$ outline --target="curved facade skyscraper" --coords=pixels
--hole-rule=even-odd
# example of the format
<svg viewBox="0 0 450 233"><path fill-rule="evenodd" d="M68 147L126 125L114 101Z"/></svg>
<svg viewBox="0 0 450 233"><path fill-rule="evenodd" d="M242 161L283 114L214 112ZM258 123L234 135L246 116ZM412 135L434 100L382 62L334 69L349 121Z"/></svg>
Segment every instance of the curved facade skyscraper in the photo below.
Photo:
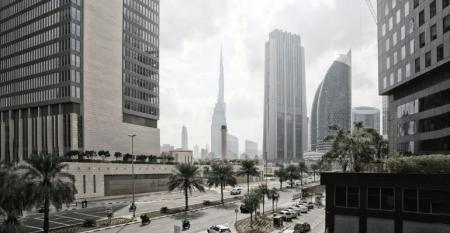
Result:
<svg viewBox="0 0 450 233"><path fill-rule="evenodd" d="M326 136L330 134L329 125L336 125L342 128L350 129L351 125L351 50L347 54L343 55L336 59L328 70L324 79L318 88L316 92L311 115L311 142L313 150L322 150L327 149L327 144L323 140Z"/></svg>

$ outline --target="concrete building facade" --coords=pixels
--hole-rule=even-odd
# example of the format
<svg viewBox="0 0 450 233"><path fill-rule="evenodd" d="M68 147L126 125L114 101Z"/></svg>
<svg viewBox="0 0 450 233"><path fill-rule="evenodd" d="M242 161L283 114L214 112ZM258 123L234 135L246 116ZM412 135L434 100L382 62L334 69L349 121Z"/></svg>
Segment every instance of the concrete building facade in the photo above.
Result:
<svg viewBox="0 0 450 233"><path fill-rule="evenodd" d="M0 1L0 50L0 160L8 162L15 162L26 158L32 153L49 153L61 155L73 150L106 150L126 153L130 151L131 143L127 134L136 134L134 145L135 152L143 154L159 154L159 130L157 126L159 115L159 0L137 1L138 0L91 1L74 0L68 1ZM139 21L133 20L139 17Z"/></svg>
<svg viewBox="0 0 450 233"><path fill-rule="evenodd" d="M265 78L264 101L264 122L263 145L263 154L270 161L280 161L285 162L297 160L301 160L307 143L307 118L305 83L305 58L304 49L301 44L301 40L300 36L276 29L269 34L269 39L265 45Z"/></svg>
<svg viewBox="0 0 450 233"><path fill-rule="evenodd" d="M188 134L186 126L183 125L182 129L181 138L181 148L187 150L189 149L188 140Z"/></svg>
<svg viewBox="0 0 450 233"><path fill-rule="evenodd" d="M239 142L238 137L228 133L227 136L227 159L231 160L232 159L239 159Z"/></svg>
<svg viewBox="0 0 450 233"><path fill-rule="evenodd" d="M388 138L391 151L408 154L450 153L450 89L450 2L446 0L426 0L420 1L416 0L386 1L378 0L377 12L378 18L378 62L379 94L388 97L387 105L388 109L387 126Z"/></svg>

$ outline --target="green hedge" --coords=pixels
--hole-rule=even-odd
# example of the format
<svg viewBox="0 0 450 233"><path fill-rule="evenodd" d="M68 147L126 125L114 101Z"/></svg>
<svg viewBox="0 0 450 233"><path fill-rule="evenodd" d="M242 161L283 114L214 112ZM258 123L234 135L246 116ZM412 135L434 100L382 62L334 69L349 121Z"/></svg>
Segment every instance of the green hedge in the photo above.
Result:
<svg viewBox="0 0 450 233"><path fill-rule="evenodd" d="M393 173L420 173L427 174L446 173L450 173L450 155L419 155L421 156L398 157L391 158L386 161L386 164L389 171Z"/></svg>

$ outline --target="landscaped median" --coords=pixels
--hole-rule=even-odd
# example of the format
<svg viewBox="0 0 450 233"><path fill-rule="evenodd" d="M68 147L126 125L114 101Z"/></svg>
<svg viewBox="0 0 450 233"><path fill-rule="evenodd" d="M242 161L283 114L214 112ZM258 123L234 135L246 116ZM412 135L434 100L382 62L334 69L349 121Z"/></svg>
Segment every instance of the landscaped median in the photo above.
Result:
<svg viewBox="0 0 450 233"><path fill-rule="evenodd" d="M235 223L235 229L236 229L238 233L270 233L277 229L273 227L272 218L272 214L267 214L263 216L259 216L256 220L253 220L253 225L251 228L250 219L250 218L241 219Z"/></svg>
<svg viewBox="0 0 450 233"><path fill-rule="evenodd" d="M162 209L160 211L144 212L136 213L136 218L137 219L133 220L131 215L112 218L111 220L107 218L103 218L98 220L88 220L93 221L93 225L89 226L88 227L87 220L84 224L80 224L53 229L49 232L60 233L66 233L89 232L94 232L101 229L106 228L111 228L140 222L140 215L146 214L152 220L177 214L185 211L185 206L181 207ZM198 211L202 209L209 208L216 206L221 205L221 203L218 199L217 201L211 201L189 205L189 211ZM224 204L239 201L243 198L241 197L235 197L231 198L224 199Z"/></svg>

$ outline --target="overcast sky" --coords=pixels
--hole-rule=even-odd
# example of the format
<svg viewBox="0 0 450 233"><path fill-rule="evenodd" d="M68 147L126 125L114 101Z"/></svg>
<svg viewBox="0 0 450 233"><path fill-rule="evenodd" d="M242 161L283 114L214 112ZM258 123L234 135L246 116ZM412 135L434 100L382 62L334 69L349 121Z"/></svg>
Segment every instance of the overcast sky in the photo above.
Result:
<svg viewBox="0 0 450 233"><path fill-rule="evenodd" d="M314 93L329 67L339 54L352 50L352 107L364 105L381 108L381 99L378 95L377 72L377 48L376 27L364 0L172 0L161 0L160 34L160 105L161 111L159 125L161 132L161 144L168 143L180 148L181 140L181 128L184 123L188 130L190 149L195 143L203 147L210 142L210 129L213 110L217 97L218 87L220 47L223 46L225 77L225 95L228 130L239 138L239 149L243 152L245 139L256 141L260 150L262 146L263 118L264 56L264 44L268 39L269 32L277 28L300 35L306 52L306 92L309 117Z"/></svg>

